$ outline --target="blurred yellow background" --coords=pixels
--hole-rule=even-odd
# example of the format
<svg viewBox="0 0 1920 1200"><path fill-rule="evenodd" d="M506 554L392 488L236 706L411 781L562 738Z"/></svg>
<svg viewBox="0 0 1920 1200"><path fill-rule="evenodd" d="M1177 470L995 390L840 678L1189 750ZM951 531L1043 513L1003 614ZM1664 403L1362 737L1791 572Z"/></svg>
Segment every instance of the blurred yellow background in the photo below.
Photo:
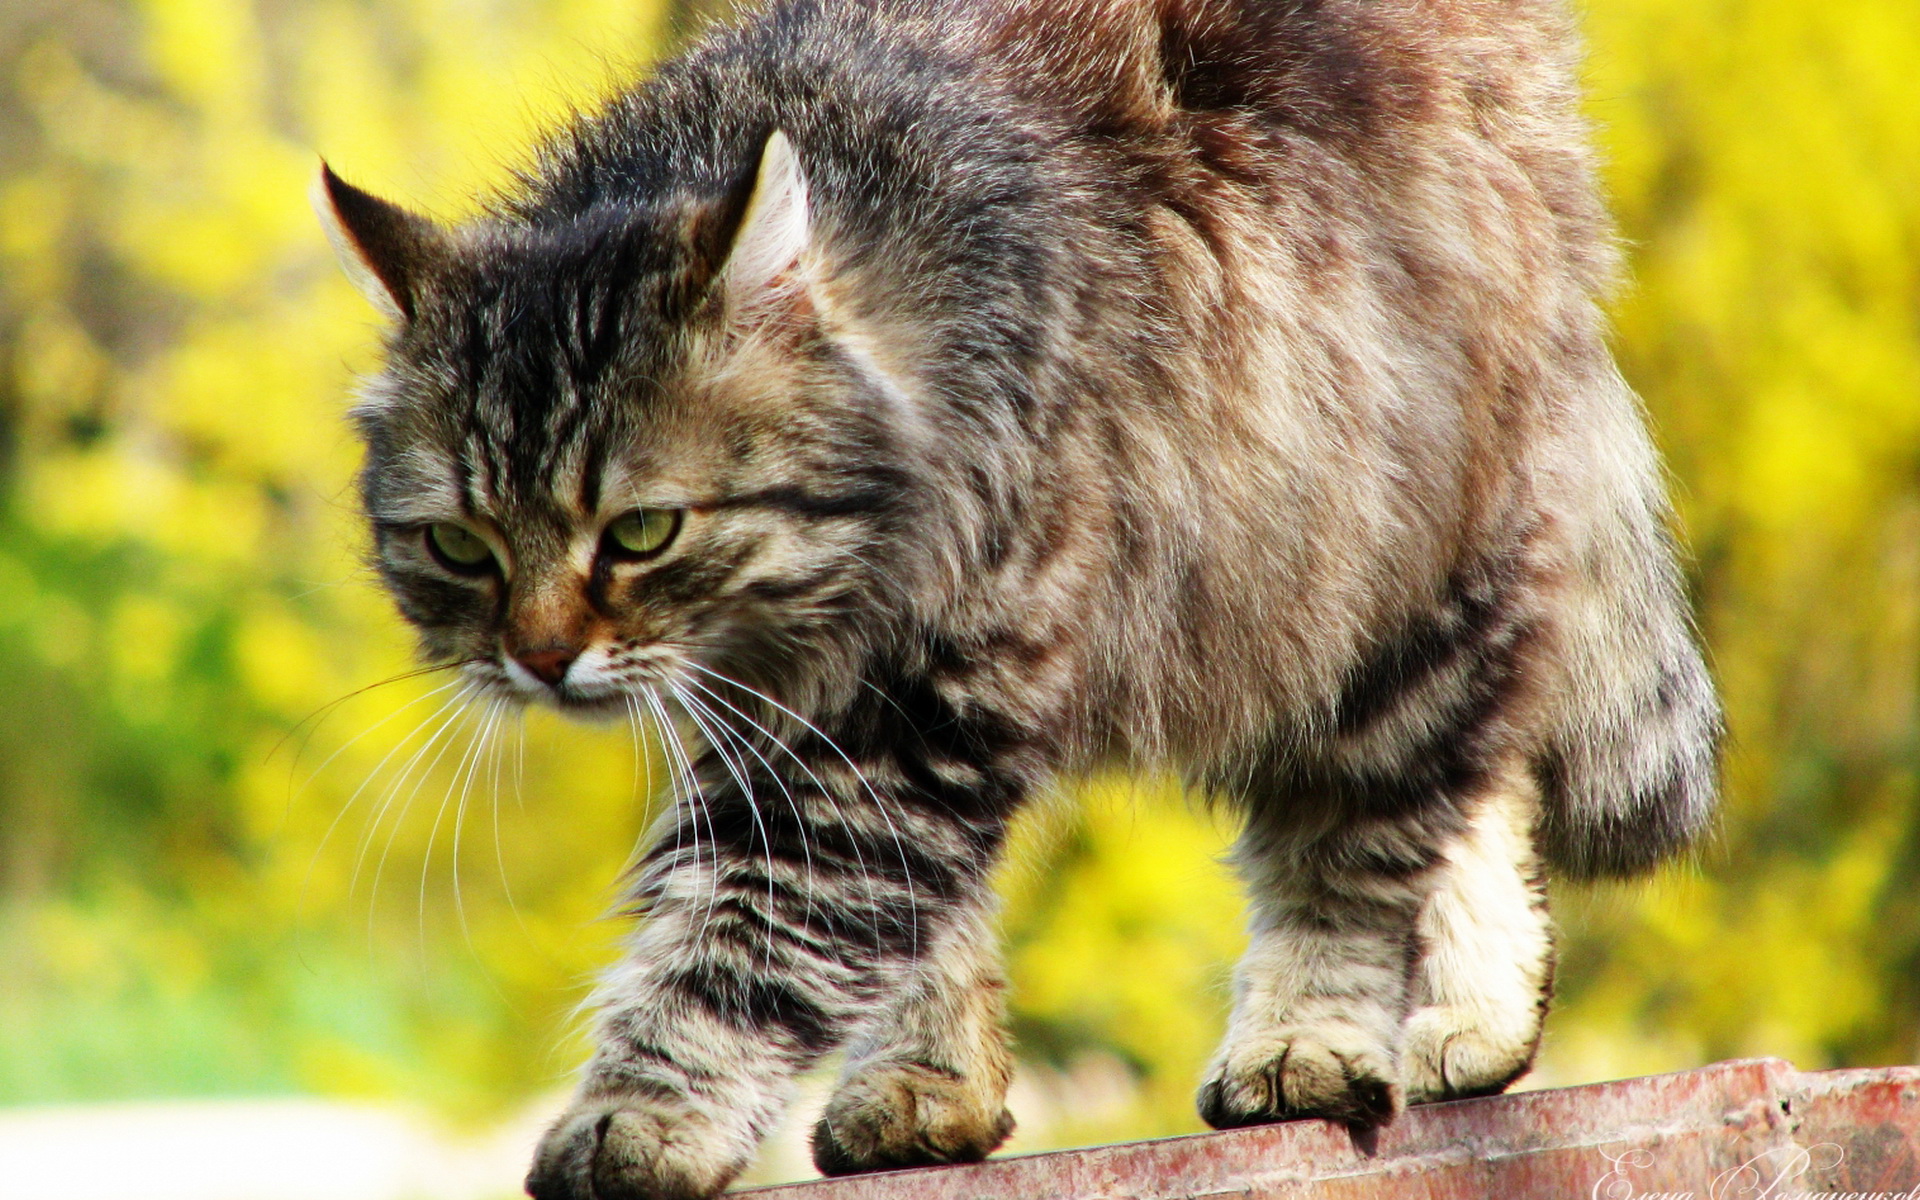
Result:
<svg viewBox="0 0 1920 1200"><path fill-rule="evenodd" d="M0 10L0 1111L32 1105L170 1097L310 1095L409 1102L474 1128L509 1119L564 1084L581 1051L575 1007L622 932L603 916L647 814L648 756L632 732L453 713L433 676L357 691L410 666L407 636L359 562L344 405L378 344L374 315L338 275L303 197L318 152L357 183L443 216L459 216L474 189L502 181L535 130L638 72L672 40L666 6L646 0L5 0ZM1632 267L1614 307L1618 352L1670 459L1700 615L1732 721L1724 830L1697 858L1642 886L1560 890L1561 994L1535 1082L1563 1083L1769 1053L1812 1067L1920 1060L1920 9L1897 0L1590 0L1590 101ZM1018 1038L1041 1088L1022 1148L1193 1130L1192 1088L1222 1021L1240 903L1216 857L1230 834L1154 785L1105 780L1028 821L1004 880Z"/></svg>

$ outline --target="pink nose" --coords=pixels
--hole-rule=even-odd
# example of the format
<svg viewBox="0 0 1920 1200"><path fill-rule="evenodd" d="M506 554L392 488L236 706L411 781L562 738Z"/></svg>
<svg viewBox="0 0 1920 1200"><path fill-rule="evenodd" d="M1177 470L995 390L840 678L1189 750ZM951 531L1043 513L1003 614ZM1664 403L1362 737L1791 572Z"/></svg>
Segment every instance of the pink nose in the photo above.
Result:
<svg viewBox="0 0 1920 1200"><path fill-rule="evenodd" d="M578 656L577 649L570 647L559 647L515 653L514 658L524 668L549 686L558 686L572 663Z"/></svg>

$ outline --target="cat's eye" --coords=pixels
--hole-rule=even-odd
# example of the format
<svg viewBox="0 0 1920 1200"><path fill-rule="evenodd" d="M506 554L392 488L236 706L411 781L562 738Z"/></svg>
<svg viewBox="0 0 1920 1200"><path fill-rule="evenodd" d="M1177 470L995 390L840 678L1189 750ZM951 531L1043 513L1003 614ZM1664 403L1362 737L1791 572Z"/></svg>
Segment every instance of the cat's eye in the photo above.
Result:
<svg viewBox="0 0 1920 1200"><path fill-rule="evenodd" d="M493 562L493 554L487 543L471 530L455 523L441 522L427 526L426 543L437 560L449 569L461 574L478 574L490 569Z"/></svg>
<svg viewBox="0 0 1920 1200"><path fill-rule="evenodd" d="M632 559L651 557L663 551L679 530L682 515L679 509L640 508L618 517L607 526L604 542L607 549L617 557Z"/></svg>

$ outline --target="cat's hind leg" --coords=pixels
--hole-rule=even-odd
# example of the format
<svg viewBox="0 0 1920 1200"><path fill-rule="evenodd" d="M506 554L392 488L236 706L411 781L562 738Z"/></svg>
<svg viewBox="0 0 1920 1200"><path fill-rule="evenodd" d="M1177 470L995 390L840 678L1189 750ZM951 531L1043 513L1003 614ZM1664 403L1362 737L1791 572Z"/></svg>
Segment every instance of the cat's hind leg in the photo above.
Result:
<svg viewBox="0 0 1920 1200"><path fill-rule="evenodd" d="M978 905L970 905L949 922L898 991L869 1021L849 1051L846 1066L811 1139L816 1165L828 1175L905 1166L981 1160L1010 1134L1014 1121L1003 1105L1013 1069L1004 1026L1004 985L996 937L988 914Z"/></svg>
<svg viewBox="0 0 1920 1200"><path fill-rule="evenodd" d="M1491 792L1475 809L1468 830L1446 850L1439 883L1420 915L1419 930L1424 946L1417 983L1418 1006L1407 1021L1402 1052L1402 1076L1409 1104L1501 1092L1532 1065L1551 991L1553 943L1534 835L1538 794L1532 782L1518 777Z"/></svg>
<svg viewBox="0 0 1920 1200"><path fill-rule="evenodd" d="M1251 893L1251 943L1236 972L1235 1002L1227 1034L1198 1096L1201 1116L1218 1129L1315 1115L1370 1127L1390 1120L1403 1105L1398 1058L1402 1029L1413 1004L1412 983L1420 956L1419 918L1438 880L1439 848L1457 829L1442 810L1389 818L1341 819L1315 835L1302 834L1256 812L1234 855Z"/></svg>

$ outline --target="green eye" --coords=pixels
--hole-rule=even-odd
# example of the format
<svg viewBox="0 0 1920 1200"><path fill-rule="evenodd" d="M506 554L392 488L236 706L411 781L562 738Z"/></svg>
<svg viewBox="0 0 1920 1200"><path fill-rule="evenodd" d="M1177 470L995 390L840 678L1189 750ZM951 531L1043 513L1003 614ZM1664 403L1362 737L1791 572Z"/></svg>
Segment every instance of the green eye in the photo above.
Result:
<svg viewBox="0 0 1920 1200"><path fill-rule="evenodd" d="M661 552L677 533L681 520L681 510L642 508L622 515L609 524L606 533L606 543L617 555L630 558L647 557Z"/></svg>
<svg viewBox="0 0 1920 1200"><path fill-rule="evenodd" d="M427 542L435 557L451 569L464 573L475 573L491 564L493 555L489 547L478 535L460 525L442 522L427 527Z"/></svg>

